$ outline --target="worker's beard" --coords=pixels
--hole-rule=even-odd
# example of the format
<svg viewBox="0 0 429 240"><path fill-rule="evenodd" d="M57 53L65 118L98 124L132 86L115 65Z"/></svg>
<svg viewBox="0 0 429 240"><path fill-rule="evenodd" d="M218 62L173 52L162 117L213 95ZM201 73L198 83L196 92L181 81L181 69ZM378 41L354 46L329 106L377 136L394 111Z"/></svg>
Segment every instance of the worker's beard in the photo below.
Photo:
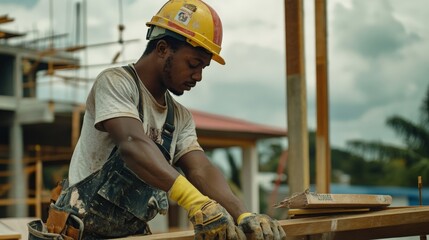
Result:
<svg viewBox="0 0 429 240"><path fill-rule="evenodd" d="M166 59L163 70L164 76L164 83L168 90L172 93L177 96L179 96L183 95L183 90L182 92L178 91L171 87L168 87L168 85L173 85L172 75L171 73L173 56L171 55Z"/></svg>

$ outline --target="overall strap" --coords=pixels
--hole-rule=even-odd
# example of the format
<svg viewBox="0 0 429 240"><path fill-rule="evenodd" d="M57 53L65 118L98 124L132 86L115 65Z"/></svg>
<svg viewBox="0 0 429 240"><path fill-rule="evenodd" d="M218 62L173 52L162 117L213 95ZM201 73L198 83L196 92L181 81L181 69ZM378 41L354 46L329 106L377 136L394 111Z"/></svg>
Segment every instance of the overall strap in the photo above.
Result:
<svg viewBox="0 0 429 240"><path fill-rule="evenodd" d="M168 108L167 113L167 115L165 123L164 123L161 135L163 141L162 142L162 146L169 152L173 137L173 133L175 129L174 124L174 108L173 101L170 95L167 90L166 94L167 108Z"/></svg>
<svg viewBox="0 0 429 240"><path fill-rule="evenodd" d="M133 68L128 65L124 65L126 66L122 66L133 78L133 79L135 82L138 89L139 99L138 103L138 107L139 117L142 122L143 122L143 109L142 102L141 89L139 81L139 79L136 72L135 72L134 68Z"/></svg>
<svg viewBox="0 0 429 240"><path fill-rule="evenodd" d="M174 124L174 109L173 100L167 90L166 95L167 111L167 115L165 123L164 123L161 135L162 140L162 144L157 144L163 154L169 161L171 158L169 153L173 137L173 133L175 129ZM138 109L140 118L143 123L143 112L142 101L140 81L136 72L134 68L133 68L128 65L122 66L133 78L137 86L139 94Z"/></svg>

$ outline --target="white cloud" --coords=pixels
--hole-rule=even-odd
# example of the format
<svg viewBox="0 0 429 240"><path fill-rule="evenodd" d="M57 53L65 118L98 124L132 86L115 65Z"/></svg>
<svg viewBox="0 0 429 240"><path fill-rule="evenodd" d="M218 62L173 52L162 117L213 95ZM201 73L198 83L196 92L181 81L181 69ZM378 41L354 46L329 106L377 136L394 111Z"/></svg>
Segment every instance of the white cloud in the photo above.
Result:
<svg viewBox="0 0 429 240"><path fill-rule="evenodd" d="M399 114L413 119L417 117L418 109L428 86L429 67L429 32L427 11L429 4L427 0L404 1L400 0L329 0L328 5L329 78L330 108L330 129L332 146L343 146L348 139L355 138L396 141L392 131L383 124L387 117L393 114ZM286 119L285 86L284 1L278 0L257 1L239 0L206 0L218 11L224 26L224 44L221 54L225 57L227 65L221 66L214 62L204 74L204 79L194 90L177 99L187 106L201 110L243 118L251 121L285 127ZM126 45L122 59L138 59L145 46L146 23L162 4L158 1L148 0L123 1L123 18L125 26L124 39L140 38L141 42ZM117 0L92 0L88 2L88 43L115 41L118 37L119 10ZM41 0L32 5L17 5L10 2L0 2L2 11L17 19L14 23L2 25L2 28L18 31L38 30L40 36L49 32L49 0ZM314 1L305 1L306 71L309 127L315 128L315 105L314 28ZM74 8L76 0L54 1L55 33L69 32L72 41L75 37ZM89 64L109 62L120 48L119 44L108 47L93 48L86 54L77 54ZM80 72L76 75L95 77L102 68L93 68L87 72Z"/></svg>
<svg viewBox="0 0 429 240"><path fill-rule="evenodd" d="M426 33L428 28L422 29L423 16L413 17L410 5L416 10L429 7L427 2L415 1L407 7L405 12L400 1L361 1L355 0L350 2L350 6L339 5L331 6L330 31L329 37L330 45L329 59L330 67L331 133L331 139L335 144L343 145L348 138L357 138L371 140L381 140L387 142L395 142L399 141L393 136L393 130L385 126L386 118L394 114L400 115L412 120L416 118L420 103L428 86L427 77L429 73L428 66L429 58L425 54L429 40Z"/></svg>

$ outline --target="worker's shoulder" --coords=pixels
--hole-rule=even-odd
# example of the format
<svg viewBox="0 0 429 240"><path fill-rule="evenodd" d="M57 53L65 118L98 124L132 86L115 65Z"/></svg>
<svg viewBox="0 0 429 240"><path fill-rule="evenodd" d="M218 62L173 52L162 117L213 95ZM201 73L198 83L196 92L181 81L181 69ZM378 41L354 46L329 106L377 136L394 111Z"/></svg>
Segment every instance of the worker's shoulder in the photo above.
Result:
<svg viewBox="0 0 429 240"><path fill-rule="evenodd" d="M120 84L124 84L127 86L132 85L133 81L133 77L128 74L126 70L122 67L111 67L103 70L98 74L95 80L95 83L101 84L101 82L110 82L116 84L114 85Z"/></svg>
<svg viewBox="0 0 429 240"><path fill-rule="evenodd" d="M192 119L192 114L190 110L179 102L172 98L171 98L173 102L175 110L175 116L179 118L182 121L187 121L190 119Z"/></svg>
<svg viewBox="0 0 429 240"><path fill-rule="evenodd" d="M124 76L126 73L125 69L123 67L119 67L118 66L114 67L110 67L103 70L99 73L99 76L114 75L119 75Z"/></svg>
<svg viewBox="0 0 429 240"><path fill-rule="evenodd" d="M171 96L167 98L171 101L172 101L172 102L175 107L175 109L182 111L188 111L186 107L179 102L174 98L171 95L167 90L167 93L165 93Z"/></svg>

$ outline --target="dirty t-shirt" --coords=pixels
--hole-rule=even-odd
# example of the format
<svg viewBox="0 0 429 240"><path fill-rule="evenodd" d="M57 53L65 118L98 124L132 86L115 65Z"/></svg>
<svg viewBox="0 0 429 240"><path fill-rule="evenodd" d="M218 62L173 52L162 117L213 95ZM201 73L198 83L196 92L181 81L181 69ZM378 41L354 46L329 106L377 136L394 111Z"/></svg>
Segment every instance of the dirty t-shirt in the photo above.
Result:
<svg viewBox="0 0 429 240"><path fill-rule="evenodd" d="M138 100L139 98L138 89L132 76L127 73L122 67L117 67L105 70L98 76L88 96L86 104L86 109L80 136L72 157L69 170L69 183L73 184L78 182L100 168L106 161L115 145L100 123L108 119L119 117L130 117L140 120L138 110ZM171 98L174 104L174 121L175 129L171 145L170 152L171 160L170 164L174 164L178 159L188 152L202 149L197 141L195 126L191 113L183 106ZM161 143L161 137L162 127L165 122L167 113L167 107L157 103L153 97L140 80L139 82L142 91L143 113L144 116L142 126L146 134L157 143ZM155 161L165 161L165 159L158 159Z"/></svg>

